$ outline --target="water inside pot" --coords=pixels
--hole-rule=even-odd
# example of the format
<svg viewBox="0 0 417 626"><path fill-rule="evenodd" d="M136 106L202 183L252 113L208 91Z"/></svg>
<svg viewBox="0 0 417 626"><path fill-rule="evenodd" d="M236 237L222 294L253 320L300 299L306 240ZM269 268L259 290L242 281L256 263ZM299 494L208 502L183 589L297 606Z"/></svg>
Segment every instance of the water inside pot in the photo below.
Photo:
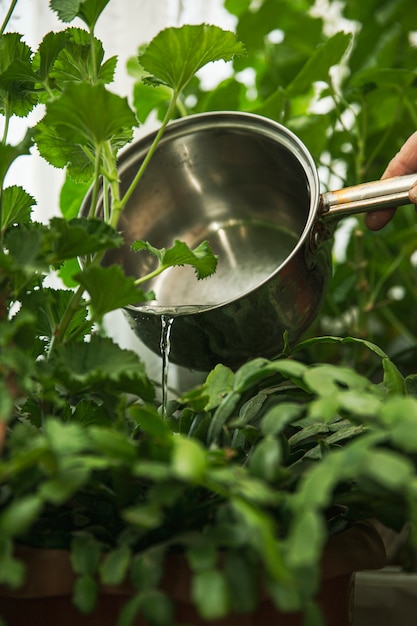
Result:
<svg viewBox="0 0 417 626"><path fill-rule="evenodd" d="M197 280L193 268L189 266L171 267L148 285L156 294L155 304L160 313L167 312L174 314L190 312L190 306L199 308L222 303L238 297L265 281L281 264L293 250L297 242L297 235L273 223L253 220L231 220L223 223L211 225L205 236L213 251L218 257L218 265L215 273L206 279ZM148 311L151 306L145 305ZM185 306L186 310L180 311Z"/></svg>

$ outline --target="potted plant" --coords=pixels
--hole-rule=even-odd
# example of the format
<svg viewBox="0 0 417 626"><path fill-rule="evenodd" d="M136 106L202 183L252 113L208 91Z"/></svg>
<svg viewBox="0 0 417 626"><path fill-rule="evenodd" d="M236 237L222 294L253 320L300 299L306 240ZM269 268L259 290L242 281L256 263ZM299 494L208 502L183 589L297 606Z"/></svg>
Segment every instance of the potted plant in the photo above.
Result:
<svg viewBox="0 0 417 626"><path fill-rule="evenodd" d="M69 593L83 623L154 624L187 622L252 623L253 618L271 624L279 612L295 624L305 615L308 624L349 622L346 589L355 570L384 565L385 547L373 519L395 530L414 518L416 401L412 396L414 377L405 378L385 352L366 339L327 337L311 338L274 360L254 359L234 372L219 364L198 387L183 392L160 413L155 387L137 353L119 348L103 331L103 315L137 301L141 283L125 275L119 266L102 267L102 254L123 241L115 227L132 190L121 195L117 175L117 153L130 139L138 118L127 102L105 87L112 78L116 59L107 59L93 31L107 0L88 0L71 4L55 0L50 5L65 23L80 17L85 26L47 34L34 55L18 34L1 31L0 94L6 129L1 147L0 366L1 429L0 496L0 615L12 626L29 607L32 622L76 623ZM177 114L181 94L194 92L198 108L207 95L200 93L194 74L205 62L230 59L244 50L233 34L204 25L163 30L143 51L133 71L147 74L134 93L156 95L163 118L149 160L169 120ZM33 144L54 167L66 167L68 175L62 194L63 214L44 225L31 221L30 211L34 201L22 188L5 184L6 173L16 158L29 152ZM174 264L190 263L200 279L215 271L216 259L206 244L194 250L178 242L172 250L158 250L142 242L159 260L158 272ZM36 104L45 104L45 115L17 146L8 144L7 131L11 116L26 116ZM344 580L345 615L317 606L321 584L328 583L334 596L334 580ZM372 377L353 367L353 356L372 363ZM67 287L49 286L51 270L57 272ZM67 596L64 613L55 613L58 596ZM88 216L78 217L84 196L89 197ZM346 40L338 37L332 44L342 57ZM101 191L106 199L103 214L95 215ZM353 559L352 545L369 546ZM311 358L329 348L331 359ZM96 617L95 606L103 608L107 617ZM44 616L35 618L35 608L40 606ZM133 184L141 185L141 169Z"/></svg>

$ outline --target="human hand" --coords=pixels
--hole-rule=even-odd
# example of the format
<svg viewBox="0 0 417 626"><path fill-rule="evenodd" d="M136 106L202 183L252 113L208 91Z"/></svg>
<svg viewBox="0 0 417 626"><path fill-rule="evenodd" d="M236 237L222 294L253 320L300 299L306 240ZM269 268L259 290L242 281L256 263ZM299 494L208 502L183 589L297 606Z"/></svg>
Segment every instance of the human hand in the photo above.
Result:
<svg viewBox="0 0 417 626"><path fill-rule="evenodd" d="M417 130L408 139L403 145L398 153L392 158L382 176L382 179L416 173L416 182L409 191L409 198L411 203L415 204L417 209ZM377 211L368 212L365 219L366 225L370 230L378 230L384 227L390 220L394 214L396 209L394 207Z"/></svg>

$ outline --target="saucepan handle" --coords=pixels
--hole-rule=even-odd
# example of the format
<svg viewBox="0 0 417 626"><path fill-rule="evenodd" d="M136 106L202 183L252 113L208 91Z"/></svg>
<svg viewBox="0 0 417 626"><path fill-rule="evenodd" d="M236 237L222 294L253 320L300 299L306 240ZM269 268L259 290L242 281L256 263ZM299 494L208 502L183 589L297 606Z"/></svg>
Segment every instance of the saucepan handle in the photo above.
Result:
<svg viewBox="0 0 417 626"><path fill-rule="evenodd" d="M320 217L327 219L339 219L349 215L366 212L375 211L386 208L409 204L410 202L408 195L410 189L417 180L417 174L410 174L361 184L334 191L326 192L321 195L320 200Z"/></svg>

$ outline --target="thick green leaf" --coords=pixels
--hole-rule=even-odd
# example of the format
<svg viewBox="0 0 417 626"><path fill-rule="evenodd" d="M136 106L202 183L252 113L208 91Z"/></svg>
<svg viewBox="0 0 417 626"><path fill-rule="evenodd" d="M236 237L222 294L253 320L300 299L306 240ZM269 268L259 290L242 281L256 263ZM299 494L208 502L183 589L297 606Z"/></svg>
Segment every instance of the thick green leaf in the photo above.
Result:
<svg viewBox="0 0 417 626"><path fill-rule="evenodd" d="M90 533L82 532L76 535L72 541L71 546L71 561L73 569L76 574L88 576L93 576L96 572L99 565L101 553L101 546Z"/></svg>
<svg viewBox="0 0 417 626"><path fill-rule="evenodd" d="M304 407L300 404L288 402L283 402L272 407L265 415L262 419L261 426L262 433L265 435L278 435L284 430L286 426L297 420L304 412Z"/></svg>
<svg viewBox="0 0 417 626"><path fill-rule="evenodd" d="M229 61L236 55L242 54L244 50L243 45L237 41L233 33L212 25L201 24L203 25L185 25L179 28L171 27L160 32L139 56L140 62L146 71L159 81L169 86L177 92L182 91L196 72L208 63L220 60Z"/></svg>
<svg viewBox="0 0 417 626"><path fill-rule="evenodd" d="M202 617L208 620L222 618L227 614L230 604L229 593L226 579L224 573L213 569L195 573L192 579L192 587L191 592L192 598L197 607L199 612Z"/></svg>
<svg viewBox="0 0 417 626"><path fill-rule="evenodd" d="M207 467L207 460L205 450L198 441L191 439L187 439L177 435L173 440L174 445L173 449L172 464L175 475L184 480L194 482L200 481L204 474Z"/></svg>
<svg viewBox="0 0 417 626"><path fill-rule="evenodd" d="M288 538L288 550L286 553L286 557L291 566L296 568L307 567L314 567L319 563L323 547L327 537L327 531L323 517L308 510L303 510L297 517Z"/></svg>
<svg viewBox="0 0 417 626"><path fill-rule="evenodd" d="M10 505L3 510L0 515L0 531L2 538L19 535L28 530L38 517L41 512L43 507L43 503L40 497L36 495L29 495L12 501Z"/></svg>
<svg viewBox="0 0 417 626"><path fill-rule="evenodd" d="M96 605L98 597L98 584L94 578L88 575L82 575L76 580L73 591L72 601L81 613L88 615L93 611Z"/></svg>
<svg viewBox="0 0 417 626"><path fill-rule="evenodd" d="M279 475L281 467L282 455L281 445L278 440L272 437L267 437L259 442L252 453L249 462L249 468L251 473L255 476L268 482L273 483Z"/></svg>
<svg viewBox="0 0 417 626"><path fill-rule="evenodd" d="M320 81L329 82L329 71L331 67L340 63L352 39L351 33L339 32L329 39L323 44L318 46L316 50L294 79L286 89L286 95L290 98L303 93L307 90L311 89L313 82Z"/></svg>
<svg viewBox="0 0 417 626"><path fill-rule="evenodd" d="M126 578L131 559L131 549L127 546L121 546L107 553L101 564L99 570L101 581L103 584L114 585L120 585Z"/></svg>
<svg viewBox="0 0 417 626"><path fill-rule="evenodd" d="M52 218L50 224L50 228L45 234L45 244L50 248L50 262L54 264L58 264L67 259L96 253L107 249L116 247L122 243L122 239L120 235L104 222L98 219L74 218L69 221L62 218Z"/></svg>

